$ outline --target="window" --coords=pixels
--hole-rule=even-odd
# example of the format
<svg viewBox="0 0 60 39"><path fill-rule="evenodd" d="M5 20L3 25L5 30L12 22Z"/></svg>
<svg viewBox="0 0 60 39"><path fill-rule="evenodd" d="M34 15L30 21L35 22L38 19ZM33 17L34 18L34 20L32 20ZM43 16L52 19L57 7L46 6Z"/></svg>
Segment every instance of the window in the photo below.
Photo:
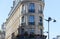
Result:
<svg viewBox="0 0 60 39"><path fill-rule="evenodd" d="M26 6L24 4L22 7L22 11L20 12L25 13L26 13Z"/></svg>
<svg viewBox="0 0 60 39"><path fill-rule="evenodd" d="M41 16L39 20L39 22L40 20L39 25L43 26L43 20Z"/></svg>
<svg viewBox="0 0 60 39"><path fill-rule="evenodd" d="M42 6L40 5L39 4L38 13L43 13Z"/></svg>
<svg viewBox="0 0 60 39"><path fill-rule="evenodd" d="M30 16L29 17L29 25L34 25L35 23L34 16L32 15Z"/></svg>
<svg viewBox="0 0 60 39"><path fill-rule="evenodd" d="M24 34L24 28L21 28L21 34Z"/></svg>
<svg viewBox="0 0 60 39"><path fill-rule="evenodd" d="M21 22L22 20L21 24L23 27L26 23L25 22L25 19L23 15Z"/></svg>
<svg viewBox="0 0 60 39"><path fill-rule="evenodd" d="M12 33L12 37L10 38L15 39L14 37L15 37L14 33Z"/></svg>
<svg viewBox="0 0 60 39"><path fill-rule="evenodd" d="M40 28L41 36L43 34L43 30L41 29Z"/></svg>
<svg viewBox="0 0 60 39"><path fill-rule="evenodd" d="M28 11L34 13L35 11L35 4L34 3L30 3L29 6Z"/></svg>
<svg viewBox="0 0 60 39"><path fill-rule="evenodd" d="M21 27L21 35L24 35L24 28ZM18 39L24 39L24 36L19 36L20 38Z"/></svg>
<svg viewBox="0 0 60 39"><path fill-rule="evenodd" d="M30 34L34 34L35 30L34 29L30 29Z"/></svg>
<svg viewBox="0 0 60 39"><path fill-rule="evenodd" d="M24 23L24 15L22 18L22 23Z"/></svg>

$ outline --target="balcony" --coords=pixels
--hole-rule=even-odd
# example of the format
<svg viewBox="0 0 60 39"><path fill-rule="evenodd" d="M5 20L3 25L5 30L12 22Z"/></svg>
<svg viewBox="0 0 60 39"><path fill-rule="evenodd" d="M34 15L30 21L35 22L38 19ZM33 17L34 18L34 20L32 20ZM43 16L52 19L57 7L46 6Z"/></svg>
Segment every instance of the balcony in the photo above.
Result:
<svg viewBox="0 0 60 39"><path fill-rule="evenodd" d="M35 22L28 22L29 25L35 25Z"/></svg>
<svg viewBox="0 0 60 39"><path fill-rule="evenodd" d="M47 36L43 35L39 35L33 34L26 34L28 35L24 34L25 35L20 34L22 35L18 35L17 34L16 39L46 39Z"/></svg>

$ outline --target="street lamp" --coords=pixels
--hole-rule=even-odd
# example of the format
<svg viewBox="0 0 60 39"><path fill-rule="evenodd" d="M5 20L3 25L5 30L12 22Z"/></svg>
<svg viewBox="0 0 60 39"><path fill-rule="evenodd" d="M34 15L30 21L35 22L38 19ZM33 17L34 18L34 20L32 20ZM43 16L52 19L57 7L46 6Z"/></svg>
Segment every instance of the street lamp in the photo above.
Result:
<svg viewBox="0 0 60 39"><path fill-rule="evenodd" d="M56 20L51 18L52 17L48 17L48 19L44 19L48 22L48 33L47 31L48 35L48 39L49 39L49 22L53 20L53 22L56 22Z"/></svg>

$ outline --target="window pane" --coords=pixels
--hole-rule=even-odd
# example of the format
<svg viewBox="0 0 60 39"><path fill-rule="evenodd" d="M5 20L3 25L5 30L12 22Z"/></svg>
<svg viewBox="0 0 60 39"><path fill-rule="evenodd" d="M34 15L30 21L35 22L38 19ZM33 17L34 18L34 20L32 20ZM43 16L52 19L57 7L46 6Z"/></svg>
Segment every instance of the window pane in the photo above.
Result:
<svg viewBox="0 0 60 39"><path fill-rule="evenodd" d="M24 15L22 18L22 24L24 21Z"/></svg>
<svg viewBox="0 0 60 39"><path fill-rule="evenodd" d="M30 34L34 34L35 29L34 31L34 29L30 29Z"/></svg>
<svg viewBox="0 0 60 39"><path fill-rule="evenodd" d="M34 22L34 16L29 16L29 22Z"/></svg>
<svg viewBox="0 0 60 39"><path fill-rule="evenodd" d="M29 12L35 12L35 7L34 3L30 3L29 6Z"/></svg>
<svg viewBox="0 0 60 39"><path fill-rule="evenodd" d="M26 6L24 5L23 4L21 13L26 13Z"/></svg>
<svg viewBox="0 0 60 39"><path fill-rule="evenodd" d="M34 25L35 24L34 20L34 16L29 16L29 25Z"/></svg>

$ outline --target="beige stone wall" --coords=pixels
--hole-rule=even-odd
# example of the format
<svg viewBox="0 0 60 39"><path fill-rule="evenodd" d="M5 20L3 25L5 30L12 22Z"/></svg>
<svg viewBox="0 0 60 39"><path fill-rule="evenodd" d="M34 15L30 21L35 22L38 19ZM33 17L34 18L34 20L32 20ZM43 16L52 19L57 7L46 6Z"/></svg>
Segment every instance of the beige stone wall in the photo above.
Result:
<svg viewBox="0 0 60 39"><path fill-rule="evenodd" d="M6 24L6 39L11 39L11 35L13 32L17 33L17 31L19 24L19 18L20 10L20 6L16 11L12 12L14 13L8 20Z"/></svg>

